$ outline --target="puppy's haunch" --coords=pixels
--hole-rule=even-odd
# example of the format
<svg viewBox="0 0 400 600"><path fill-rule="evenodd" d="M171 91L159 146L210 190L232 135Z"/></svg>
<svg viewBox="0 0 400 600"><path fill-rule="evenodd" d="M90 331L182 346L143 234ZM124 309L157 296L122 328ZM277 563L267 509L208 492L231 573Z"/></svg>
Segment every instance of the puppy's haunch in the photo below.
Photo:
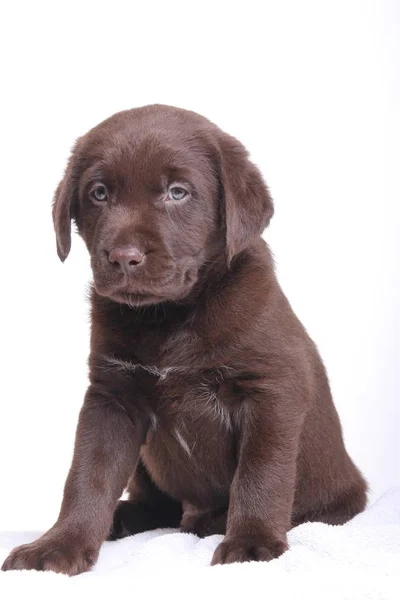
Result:
<svg viewBox="0 0 400 600"><path fill-rule="evenodd" d="M339 419L333 404L325 370L315 345L293 312L276 279L269 249L261 235L273 215L273 204L267 187L242 144L196 113L165 106L155 105L118 113L78 139L54 198L53 213L59 257L65 261L71 248L71 220L87 245L92 264L90 383L79 418L73 458L58 522L38 541L15 549L4 563L3 569L48 569L72 575L88 570L97 559L101 542L160 527L178 527L202 536L222 532L226 537L214 553L213 564L274 559L287 549L287 532L293 526L311 519L340 525L365 508L367 485L345 450ZM129 501L118 502L125 487L129 493Z"/></svg>

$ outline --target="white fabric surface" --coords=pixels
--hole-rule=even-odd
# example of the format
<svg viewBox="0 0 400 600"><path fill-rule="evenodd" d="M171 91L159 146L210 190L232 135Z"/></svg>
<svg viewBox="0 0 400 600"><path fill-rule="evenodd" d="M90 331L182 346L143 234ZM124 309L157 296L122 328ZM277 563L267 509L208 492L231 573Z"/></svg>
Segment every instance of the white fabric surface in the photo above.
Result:
<svg viewBox="0 0 400 600"><path fill-rule="evenodd" d="M177 599L199 597L229 599L247 597L275 599L281 598L334 599L400 599L400 488L391 489L363 513L344 526L331 526L319 523L302 524L289 533L290 550L278 559L268 563L248 563L209 567L212 553L223 536L212 536L204 539L167 529L148 532L103 545L98 562L91 572L74 577L32 571L14 572L0 572L0 597L5 599L22 597L61 598L94 593L110 597L120 593L130 598L145 592L147 599L164 597ZM0 564L14 546L37 539L39 533L20 533L0 533Z"/></svg>

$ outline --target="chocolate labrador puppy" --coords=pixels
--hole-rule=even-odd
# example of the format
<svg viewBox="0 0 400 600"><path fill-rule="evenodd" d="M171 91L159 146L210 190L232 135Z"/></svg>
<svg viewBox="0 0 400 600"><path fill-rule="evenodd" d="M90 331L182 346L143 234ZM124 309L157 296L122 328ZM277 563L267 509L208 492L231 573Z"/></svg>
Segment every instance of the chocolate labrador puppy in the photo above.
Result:
<svg viewBox="0 0 400 600"><path fill-rule="evenodd" d="M15 548L2 568L51 570L72 575L88 570L95 563L102 542L160 527L177 527L197 535L226 534L213 556L212 564L274 559L286 551L288 529L309 520L340 525L364 509L366 501L366 483L346 452L325 369L316 348L292 310L277 281L270 250L261 237L273 214L273 204L267 187L242 144L196 113L159 105L120 112L103 122L77 141L64 176L55 193L53 212L59 258L64 262L71 248L71 219L88 247L92 264L90 382L80 414L72 465L67 479L61 511L56 524L36 542ZM118 501L125 488L129 492L128 501Z"/></svg>

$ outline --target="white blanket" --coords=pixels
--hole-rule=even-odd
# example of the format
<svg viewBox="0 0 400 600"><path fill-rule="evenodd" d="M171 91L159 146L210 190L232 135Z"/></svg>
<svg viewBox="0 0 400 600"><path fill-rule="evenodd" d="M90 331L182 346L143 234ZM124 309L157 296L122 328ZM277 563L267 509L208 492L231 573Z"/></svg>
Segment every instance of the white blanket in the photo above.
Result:
<svg viewBox="0 0 400 600"><path fill-rule="evenodd" d="M268 598L268 600L302 598L323 600L358 599L400 599L400 487L389 491L363 513L344 526L333 526L317 523L302 524L289 533L290 550L278 559L268 563L248 563L209 567L211 557L222 536L212 536L204 539L167 529L144 533L115 542L108 542L103 545L98 562L91 572L73 578L48 572L40 573L32 571L0 573L0 598L68 598L95 593L113 598L118 594L124 594L126 598L139 598L141 593L146 594L146 599L165 597L176 600L196 597L209 599L218 598ZM40 533L0 533L0 564L14 546L31 541Z"/></svg>

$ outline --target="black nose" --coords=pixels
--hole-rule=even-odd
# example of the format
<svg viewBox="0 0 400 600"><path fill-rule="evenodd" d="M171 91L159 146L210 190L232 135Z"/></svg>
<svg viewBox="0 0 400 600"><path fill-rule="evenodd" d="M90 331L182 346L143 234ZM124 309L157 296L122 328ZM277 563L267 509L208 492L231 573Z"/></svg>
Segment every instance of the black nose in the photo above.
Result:
<svg viewBox="0 0 400 600"><path fill-rule="evenodd" d="M120 268L121 271L127 274L134 272L135 268L142 263L146 255L139 250L139 249L134 246L115 248L109 252L109 261L113 264Z"/></svg>

